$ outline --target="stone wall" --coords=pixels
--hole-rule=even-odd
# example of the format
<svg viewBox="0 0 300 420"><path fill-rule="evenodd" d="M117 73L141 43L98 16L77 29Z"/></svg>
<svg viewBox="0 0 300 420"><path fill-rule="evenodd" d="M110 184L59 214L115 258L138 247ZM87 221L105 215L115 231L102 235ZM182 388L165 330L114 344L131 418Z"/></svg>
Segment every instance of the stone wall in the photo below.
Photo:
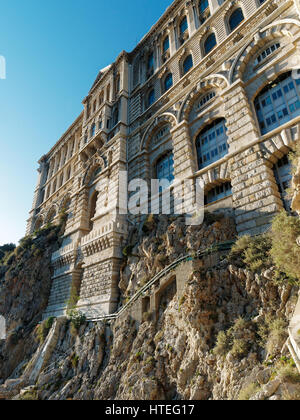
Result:
<svg viewBox="0 0 300 420"><path fill-rule="evenodd" d="M279 159L288 154L293 143L299 140L299 116L267 134L261 134L253 102L259 92L279 75L292 69L300 47L300 24L297 0L267 0L261 4L256 0L242 0L238 3L227 0L220 4L213 0L209 1L211 14L203 24L196 3L176 0L131 53L122 52L114 63L99 72L98 76L83 102L84 111L50 151L41 159L38 182L29 219L27 232L31 233L50 222L57 223L65 210L67 215L64 243L54 259L53 293L50 299L51 307L57 302L60 312L65 310L63 303L70 283L78 283L78 272L81 277L82 301L94 299L100 309L109 313L116 304L118 270L127 236L127 217L119 215L119 173L128 170L128 180L142 178L148 182L156 176L156 164L165 153L172 151L174 158L174 172L176 179L203 179L206 192L225 183L232 183L232 195L208 206L207 210L221 210L234 212L239 234L258 234L268 229L272 216L284 207L274 175L274 167ZM228 154L210 165L199 169L197 156L196 139L202 130L218 119L224 119L228 138ZM231 33L228 23L229 17L238 5L242 8L245 20ZM257 57L270 43L280 43L280 48L258 65ZM216 34L217 46L205 56L204 42L211 32ZM178 34L180 22L185 15L189 22L182 46ZM193 58L193 67L184 75L182 63L190 53ZM162 43L167 34L170 38L170 48L166 56L162 58ZM171 71L174 84L165 92L163 87L165 78ZM147 59L152 51L154 56L154 72L147 71ZM110 275L109 297L99 299L99 292L105 289ZM155 89L155 102L148 107L147 96L151 89ZM199 101L213 91L214 95L203 107L199 107ZM145 216L130 216L132 223L140 223ZM98 191L97 202L93 210L93 198ZM106 273L103 264L113 267ZM195 198L191 193L190 202Z"/></svg>

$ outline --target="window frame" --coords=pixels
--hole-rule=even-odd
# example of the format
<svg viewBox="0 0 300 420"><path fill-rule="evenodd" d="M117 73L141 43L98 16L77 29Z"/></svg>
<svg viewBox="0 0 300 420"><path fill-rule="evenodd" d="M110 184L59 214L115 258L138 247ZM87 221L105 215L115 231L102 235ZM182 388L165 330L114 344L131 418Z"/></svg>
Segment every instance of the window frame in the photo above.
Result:
<svg viewBox="0 0 300 420"><path fill-rule="evenodd" d="M293 79L291 70L280 75L273 81L264 86L256 96L253 101L254 112L256 116L258 126L261 136L265 135L282 126L300 115L300 80ZM293 89L295 90L295 96L290 95Z"/></svg>
<svg viewBox="0 0 300 420"><path fill-rule="evenodd" d="M220 160L226 156L229 152L229 144L228 140L226 122L225 118L221 117L222 118L217 118L211 122L203 126L202 128L195 138L194 144L195 146L198 167L198 170L201 170Z"/></svg>
<svg viewBox="0 0 300 420"><path fill-rule="evenodd" d="M217 46L217 38L215 32L210 32L212 33L208 34L203 43L203 56L205 57L213 51ZM211 45L209 50L206 49L206 45L210 38L211 38L214 37L215 44L212 46Z"/></svg>
<svg viewBox="0 0 300 420"><path fill-rule="evenodd" d="M233 33L245 20L245 14L243 8L240 6L239 6L228 15L228 19L227 19L229 34ZM243 18L233 29L231 26L231 20L233 17L239 10L242 14Z"/></svg>
<svg viewBox="0 0 300 420"><path fill-rule="evenodd" d="M182 76L186 75L194 66L194 62L192 54L191 53L189 54L183 59L182 64ZM186 71L185 64L186 63L189 58L191 61L191 65Z"/></svg>
<svg viewBox="0 0 300 420"><path fill-rule="evenodd" d="M164 81L163 87L164 93L171 89L172 88L174 83L173 78L173 74L170 72L165 76ZM167 84L168 78L171 78L171 83L168 87Z"/></svg>

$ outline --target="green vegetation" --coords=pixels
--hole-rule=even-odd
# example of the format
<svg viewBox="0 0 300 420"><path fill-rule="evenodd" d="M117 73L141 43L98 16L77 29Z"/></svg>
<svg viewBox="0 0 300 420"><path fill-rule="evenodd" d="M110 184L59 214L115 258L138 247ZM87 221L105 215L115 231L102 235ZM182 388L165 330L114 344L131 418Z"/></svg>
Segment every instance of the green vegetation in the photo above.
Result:
<svg viewBox="0 0 300 420"><path fill-rule="evenodd" d="M251 348L251 344L255 341L255 332L256 326L252 321L247 321L241 317L239 317L232 326L226 331L220 331L217 337L215 348L213 350L213 354L224 357L230 352L233 357L241 360L242 359L247 356Z"/></svg>
<svg viewBox="0 0 300 420"><path fill-rule="evenodd" d="M292 163L292 172L293 176L295 174L297 169L298 169L298 160L300 157L300 142L297 142L292 145L292 150L289 155L289 159Z"/></svg>
<svg viewBox="0 0 300 420"><path fill-rule="evenodd" d="M216 345L213 351L214 354L217 355L225 356L230 350L230 340L225 331L220 331L217 337L217 340Z"/></svg>
<svg viewBox="0 0 300 420"><path fill-rule="evenodd" d="M16 245L11 243L12 244L6 244L2 246L0 246L0 264L8 257L6 256L10 254L15 250L16 246Z"/></svg>
<svg viewBox="0 0 300 420"><path fill-rule="evenodd" d="M260 388L261 387L257 384L259 383L251 383L248 385L240 391L238 398L238 400L242 401L251 400L249 399L255 395L255 394L259 392Z"/></svg>
<svg viewBox="0 0 300 420"><path fill-rule="evenodd" d="M73 336L77 336L80 328L86 321L86 316L81 312L75 309L72 309L67 311L68 320L70 321L71 327L71 333Z"/></svg>
<svg viewBox="0 0 300 420"><path fill-rule="evenodd" d="M76 285L72 284L69 300L67 302L67 307L69 311L73 310L75 309L77 304L79 300L79 297Z"/></svg>
<svg viewBox="0 0 300 420"><path fill-rule="evenodd" d="M230 255L230 262L239 267L245 266L251 271L255 273L261 272L262 269L267 269L272 265L272 261L270 255L269 256L272 245L272 241L269 234L265 234L263 235L254 237L246 236L239 238L232 248Z"/></svg>
<svg viewBox="0 0 300 420"><path fill-rule="evenodd" d="M270 232L256 237L244 236L238 239L229 256L230 263L240 267L246 268L254 273L259 273L270 268L274 268L274 283L286 281L299 285L300 283L300 256L299 247L295 241L300 235L300 218L291 216L284 211L282 211L273 219L272 228Z"/></svg>
<svg viewBox="0 0 300 420"><path fill-rule="evenodd" d="M138 362L142 361L143 357L144 357L144 353L140 351L139 351L135 354L134 359L137 363Z"/></svg>
<svg viewBox="0 0 300 420"><path fill-rule="evenodd" d="M39 400L38 394L36 390L31 390L33 391L28 391L23 394L20 398L20 400L25 401L35 401Z"/></svg>
<svg viewBox="0 0 300 420"><path fill-rule="evenodd" d="M78 367L79 361L79 356L75 353L73 353L71 357L71 363L73 368L76 369Z"/></svg>
<svg viewBox="0 0 300 420"><path fill-rule="evenodd" d="M272 246L270 254L278 270L284 273L287 277L297 279L299 285L300 273L300 256L299 247L296 242L296 240L300 235L300 218L296 217L288 216L286 212L283 211L275 217L272 226Z"/></svg>
<svg viewBox="0 0 300 420"><path fill-rule="evenodd" d="M152 319L153 315L151 311L147 311L149 312L144 312L143 315L143 322L150 322Z"/></svg>
<svg viewBox="0 0 300 420"><path fill-rule="evenodd" d="M156 225L156 220L154 215L153 214L149 214L142 228L142 229L145 234L150 234L148 233L152 232Z"/></svg>
<svg viewBox="0 0 300 420"><path fill-rule="evenodd" d="M123 256L127 258L132 255L133 246L129 245L128 244L125 248L124 246L123 252Z"/></svg>
<svg viewBox="0 0 300 420"><path fill-rule="evenodd" d="M262 348L265 348L270 356L274 356L278 351L280 351L283 345L287 338L287 322L280 318L273 318L269 316L266 316L263 322L258 325L258 329L257 333L260 338L260 342L259 343Z"/></svg>
<svg viewBox="0 0 300 420"><path fill-rule="evenodd" d="M38 327L36 331L36 336L41 345L42 344L43 344L48 335L49 332L53 324L55 319L54 317L51 317L41 323Z"/></svg>
<svg viewBox="0 0 300 420"><path fill-rule="evenodd" d="M4 276L8 272L13 271L14 275L18 275L24 264L24 258L27 259L31 256L38 257L42 256L46 246L59 242L60 232L61 234L62 225L49 225L44 228L37 231L32 235L26 236L19 241L19 247L12 244L7 244L0 248L1 252L0 253L0 278Z"/></svg>

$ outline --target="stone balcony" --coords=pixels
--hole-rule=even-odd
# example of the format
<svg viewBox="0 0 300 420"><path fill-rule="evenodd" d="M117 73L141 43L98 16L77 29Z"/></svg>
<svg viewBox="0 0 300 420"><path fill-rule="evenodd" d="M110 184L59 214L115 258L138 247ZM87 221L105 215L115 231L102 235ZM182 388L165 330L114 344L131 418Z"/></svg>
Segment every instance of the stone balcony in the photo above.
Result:
<svg viewBox="0 0 300 420"><path fill-rule="evenodd" d="M86 256L96 252L99 252L112 246L112 241L115 240L120 243L119 244L121 247L121 238L126 238L128 233L128 229L126 223L114 222L111 221L104 225L94 230L89 234L83 237L80 244L83 252Z"/></svg>
<svg viewBox="0 0 300 420"><path fill-rule="evenodd" d="M106 142L107 142L108 130L104 129L99 129L85 144L84 140L84 136L81 140L81 144L79 152L79 157L80 161L85 162L97 152L97 150L101 149Z"/></svg>

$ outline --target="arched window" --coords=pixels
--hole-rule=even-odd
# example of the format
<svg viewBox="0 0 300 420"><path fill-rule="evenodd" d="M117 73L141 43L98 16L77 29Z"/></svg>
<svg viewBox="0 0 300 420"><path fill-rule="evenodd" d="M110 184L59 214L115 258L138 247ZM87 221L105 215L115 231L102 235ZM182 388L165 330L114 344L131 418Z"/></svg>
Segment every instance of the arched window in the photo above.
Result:
<svg viewBox="0 0 300 420"><path fill-rule="evenodd" d="M119 110L118 105L113 112L113 126L117 125L119 121Z"/></svg>
<svg viewBox="0 0 300 420"><path fill-rule="evenodd" d="M57 183L56 179L53 184L52 193L55 193L57 184Z"/></svg>
<svg viewBox="0 0 300 420"><path fill-rule="evenodd" d="M199 10L200 14L203 14L209 6L209 4L208 0L200 0L199 5Z"/></svg>
<svg viewBox="0 0 300 420"><path fill-rule="evenodd" d="M56 212L54 208L49 212L47 219L47 223L52 223L54 220L56 216Z"/></svg>
<svg viewBox="0 0 300 420"><path fill-rule="evenodd" d="M120 75L118 75L116 76L115 87L115 92L116 94L119 93L120 89Z"/></svg>
<svg viewBox="0 0 300 420"><path fill-rule="evenodd" d="M170 89L173 85L173 77L172 73L169 73L166 77L164 81L164 90L165 92Z"/></svg>
<svg viewBox="0 0 300 420"><path fill-rule="evenodd" d="M193 60L192 55L188 55L190 56L187 56L183 63L183 73L186 74L193 66Z"/></svg>
<svg viewBox="0 0 300 420"><path fill-rule="evenodd" d="M95 124L93 123L91 127L90 134L90 136L91 138L95 136L95 132L96 128Z"/></svg>
<svg viewBox="0 0 300 420"><path fill-rule="evenodd" d="M256 99L254 103L262 135L263 135L282 125L300 115L300 79L293 79L291 71L282 75L263 89Z"/></svg>
<svg viewBox="0 0 300 420"><path fill-rule="evenodd" d="M199 170L217 161L223 157L228 153L228 145L227 140L228 140L226 132L227 130L225 123L225 119L218 119L211 124L205 127L200 133L197 137L196 141L196 145Z"/></svg>
<svg viewBox="0 0 300 420"><path fill-rule="evenodd" d="M152 69L154 66L154 57L153 53L150 53L148 57L148 70Z"/></svg>
<svg viewBox="0 0 300 420"><path fill-rule="evenodd" d="M180 23L180 28L179 26L180 31L180 35L182 35L186 32L188 28L188 24L187 17L185 16Z"/></svg>
<svg viewBox="0 0 300 420"><path fill-rule="evenodd" d="M89 186L93 185L93 184L98 176L99 176L102 171L102 167L98 167L92 174L90 178L90 180L88 184Z"/></svg>
<svg viewBox="0 0 300 420"><path fill-rule="evenodd" d="M45 198L48 199L51 194L51 186L49 185L47 189L46 195Z"/></svg>
<svg viewBox="0 0 300 420"><path fill-rule="evenodd" d="M154 73L154 56L153 52L148 55L147 68L147 78L150 78Z"/></svg>
<svg viewBox="0 0 300 420"><path fill-rule="evenodd" d="M63 174L61 174L59 183L59 187L61 187L62 186L64 182L64 178Z"/></svg>
<svg viewBox="0 0 300 420"><path fill-rule="evenodd" d="M230 182L226 182L208 191L205 195L204 201L205 205L207 205L232 195L232 189L231 184Z"/></svg>
<svg viewBox="0 0 300 420"><path fill-rule="evenodd" d="M68 218L72 217L71 216L69 212L71 205L71 199L68 195L63 201L60 208L60 211L66 214L67 214Z"/></svg>
<svg viewBox="0 0 300 420"><path fill-rule="evenodd" d="M36 221L34 229L36 232L40 230L43 225L43 220L40 216Z"/></svg>
<svg viewBox="0 0 300 420"><path fill-rule="evenodd" d="M99 193L96 191L95 191L92 196L90 202L89 220L89 229L92 230L93 228L94 223L93 218L95 217L97 208L97 202Z"/></svg>
<svg viewBox="0 0 300 420"><path fill-rule="evenodd" d="M170 46L170 43L169 36L168 36L164 39L163 44L163 53L165 53L169 50Z"/></svg>
<svg viewBox="0 0 300 420"><path fill-rule="evenodd" d="M99 96L99 107L104 101L104 94L102 91Z"/></svg>
<svg viewBox="0 0 300 420"><path fill-rule="evenodd" d="M110 84L109 84L106 89L106 97L107 101L111 102L110 101L110 92L111 88L110 90Z"/></svg>
<svg viewBox="0 0 300 420"><path fill-rule="evenodd" d="M71 176L71 167L69 167L67 171L66 181L67 180L69 180Z"/></svg>
<svg viewBox="0 0 300 420"><path fill-rule="evenodd" d="M155 92L153 88L149 93L148 95L147 102L148 107L150 107L155 101Z"/></svg>
<svg viewBox="0 0 300 420"><path fill-rule="evenodd" d="M156 175L158 180L166 179L171 183L174 179L174 159L173 154L171 151L161 157L157 162L156 167Z"/></svg>
<svg viewBox="0 0 300 420"><path fill-rule="evenodd" d="M244 19L244 15L242 10L243 9L239 8L232 13L229 19L229 27L231 32L235 30L240 24Z"/></svg>
<svg viewBox="0 0 300 420"><path fill-rule="evenodd" d="M217 44L216 37L214 33L211 33L207 38L204 43L204 54L206 55L214 49L214 48Z"/></svg>
<svg viewBox="0 0 300 420"><path fill-rule="evenodd" d="M214 91L212 91L202 96L196 105L197 112L203 109L206 105L212 101L212 99L216 97L216 92Z"/></svg>
<svg viewBox="0 0 300 420"><path fill-rule="evenodd" d="M290 185L292 178L292 167L291 163L288 158L288 156L285 156L275 164L273 169L275 178L278 186L285 209L289 212L291 211L291 201L288 197L288 189Z"/></svg>

